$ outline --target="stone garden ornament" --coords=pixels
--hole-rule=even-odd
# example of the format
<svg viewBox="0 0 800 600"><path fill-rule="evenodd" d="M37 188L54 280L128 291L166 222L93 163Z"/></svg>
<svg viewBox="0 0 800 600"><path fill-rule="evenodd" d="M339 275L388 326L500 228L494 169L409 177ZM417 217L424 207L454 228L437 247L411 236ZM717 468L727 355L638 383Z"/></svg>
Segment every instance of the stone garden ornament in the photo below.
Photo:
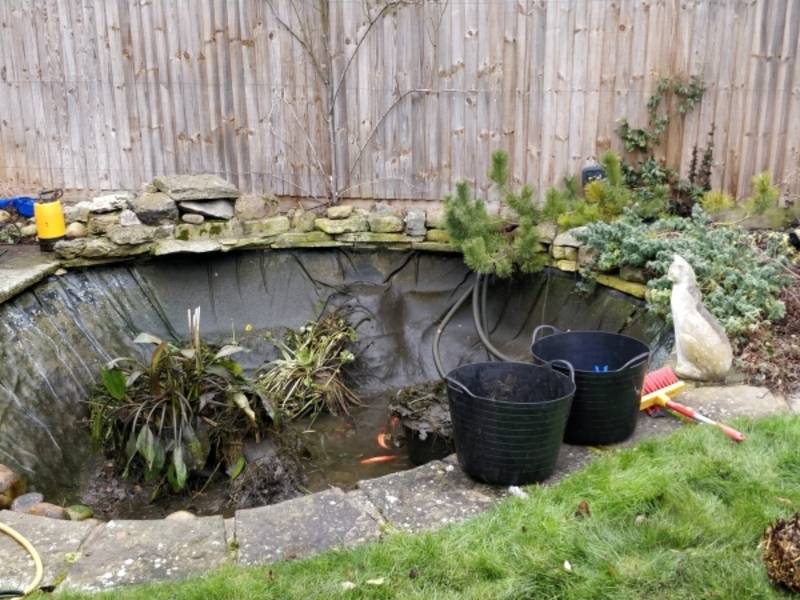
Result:
<svg viewBox="0 0 800 600"><path fill-rule="evenodd" d="M698 380L723 380L731 367L733 355L731 344L724 330L710 312L703 306L701 294L697 287L695 274L690 264L683 258L676 254L668 271L668 277L673 284L671 295L671 309L674 326L677 357L676 375L682 378Z"/></svg>

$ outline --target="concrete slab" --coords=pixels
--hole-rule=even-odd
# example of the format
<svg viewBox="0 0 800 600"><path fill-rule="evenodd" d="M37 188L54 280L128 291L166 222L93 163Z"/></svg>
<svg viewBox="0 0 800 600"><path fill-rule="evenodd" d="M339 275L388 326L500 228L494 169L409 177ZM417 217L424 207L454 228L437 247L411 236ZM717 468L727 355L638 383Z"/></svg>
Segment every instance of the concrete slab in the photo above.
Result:
<svg viewBox="0 0 800 600"><path fill-rule="evenodd" d="M451 458L445 461L435 461L409 471L398 472L375 479L358 482L359 487L377 508L390 525L407 531L414 532L433 529L464 520L484 512L507 494L505 488L477 483L468 477Z"/></svg>
<svg viewBox="0 0 800 600"><path fill-rule="evenodd" d="M39 245L11 245L7 246L0 246L0 304L53 273L60 268L60 261L51 253L41 252Z"/></svg>
<svg viewBox="0 0 800 600"><path fill-rule="evenodd" d="M358 500L348 496L340 489L336 488L269 506L237 511L236 516L236 538L239 564L250 565L311 556L329 549L350 547L366 542L379 540L381 532L379 525L359 504Z"/></svg>
<svg viewBox="0 0 800 600"><path fill-rule="evenodd" d="M0 521L20 534L32 544L42 560L44 569L44 576L40 586L53 586L62 578L64 573L79 555L80 547L93 530L98 526L97 522L82 522L57 520L4 510L0 512ZM23 547L8 535L0 534L0 589L25 589L33 582L36 572L33 559Z"/></svg>
<svg viewBox="0 0 800 600"><path fill-rule="evenodd" d="M680 395L673 399L691 408L706 416L716 420L724 421L743 416L756 418L791 412L790 406L782 397L772 394L767 388L741 385L735 386L719 386L697 387L687 386Z"/></svg>
<svg viewBox="0 0 800 600"><path fill-rule="evenodd" d="M224 524L221 515L187 520L110 521L92 536L81 549L82 554L69 571L60 589L69 589L93 592L111 589L116 587L160 580L176 580L215 569L225 563L227 558L227 549Z"/></svg>

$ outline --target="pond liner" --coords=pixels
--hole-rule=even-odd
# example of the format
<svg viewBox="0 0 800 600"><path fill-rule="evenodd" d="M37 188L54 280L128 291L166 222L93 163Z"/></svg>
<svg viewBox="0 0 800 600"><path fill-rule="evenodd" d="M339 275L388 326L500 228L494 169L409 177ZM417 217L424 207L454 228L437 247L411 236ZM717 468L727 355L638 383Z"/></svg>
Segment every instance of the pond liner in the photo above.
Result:
<svg viewBox="0 0 800 600"><path fill-rule="evenodd" d="M552 474L558 455L566 422L575 392L575 385L572 379L551 367L512 362L483 362L459 367L449 372L445 378L453 428L454 444L459 464L463 471L475 480L491 484L522 485L541 482Z"/></svg>
<svg viewBox="0 0 800 600"><path fill-rule="evenodd" d="M569 362L574 369L576 390L571 411L564 434L564 443L589 446L614 444L624 441L635 432L640 405L640 400L649 361L650 349L646 344L635 338L620 334L598 331L583 331L561 332L548 324L535 328L532 338L531 353L535 364L547 364L557 360ZM552 334L538 338L540 332L548 328ZM558 362L553 368L562 372L567 372Z"/></svg>

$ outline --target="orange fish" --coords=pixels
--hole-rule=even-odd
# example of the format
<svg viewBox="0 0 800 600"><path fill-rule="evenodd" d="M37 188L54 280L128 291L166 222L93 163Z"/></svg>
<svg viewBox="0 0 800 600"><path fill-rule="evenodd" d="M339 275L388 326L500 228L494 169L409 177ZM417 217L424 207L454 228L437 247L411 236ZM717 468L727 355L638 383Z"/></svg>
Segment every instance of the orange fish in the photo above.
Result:
<svg viewBox="0 0 800 600"><path fill-rule="evenodd" d="M377 436L376 440L379 446L390 451L391 447L387 444L386 439L387 435L384 428L381 428L381 432Z"/></svg>
<svg viewBox="0 0 800 600"><path fill-rule="evenodd" d="M361 461L360 460L361 464L378 464L395 460L400 457L393 455L385 455L383 456L377 456L365 459Z"/></svg>

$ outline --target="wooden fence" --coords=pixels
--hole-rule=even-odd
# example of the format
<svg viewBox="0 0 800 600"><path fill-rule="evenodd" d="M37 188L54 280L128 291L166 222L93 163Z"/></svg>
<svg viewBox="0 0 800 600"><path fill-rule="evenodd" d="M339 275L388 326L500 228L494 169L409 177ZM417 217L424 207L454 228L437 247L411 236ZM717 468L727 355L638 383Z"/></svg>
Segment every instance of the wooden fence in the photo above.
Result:
<svg viewBox="0 0 800 600"><path fill-rule="evenodd" d="M485 188L490 153L499 147L511 151L514 180L533 184L540 191L581 170L586 160L622 146L615 130L624 115L634 125L646 124L645 106L660 76L700 74L709 85L701 105L683 120L674 118L657 155L686 174L693 145L704 147L714 125L714 185L740 197L748 194L752 175L768 169L790 199L800 194L800 0L385 0L1 0L0 5L0 185L20 189L59 187L77 190L136 189L159 173L215 172L245 190L282 196L438 200L463 176Z"/></svg>

